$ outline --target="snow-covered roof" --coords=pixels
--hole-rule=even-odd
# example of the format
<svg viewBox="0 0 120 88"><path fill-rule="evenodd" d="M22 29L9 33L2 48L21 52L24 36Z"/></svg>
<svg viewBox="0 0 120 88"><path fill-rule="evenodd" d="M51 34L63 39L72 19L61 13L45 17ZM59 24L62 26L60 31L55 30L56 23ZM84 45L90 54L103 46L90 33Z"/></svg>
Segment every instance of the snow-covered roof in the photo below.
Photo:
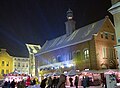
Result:
<svg viewBox="0 0 120 88"><path fill-rule="evenodd" d="M120 2L115 3L117 4L112 5L112 7L107 10L109 10L119 7L120 7Z"/></svg>
<svg viewBox="0 0 120 88"><path fill-rule="evenodd" d="M40 54L41 54L55 50L69 46L81 43L92 39L93 34L97 34L98 33L106 18L105 18L101 20L88 25L84 27L78 29L74 31L71 35L67 36L66 34L64 35L51 40L47 41L46 42L41 49L39 53L36 54L36 56Z"/></svg>

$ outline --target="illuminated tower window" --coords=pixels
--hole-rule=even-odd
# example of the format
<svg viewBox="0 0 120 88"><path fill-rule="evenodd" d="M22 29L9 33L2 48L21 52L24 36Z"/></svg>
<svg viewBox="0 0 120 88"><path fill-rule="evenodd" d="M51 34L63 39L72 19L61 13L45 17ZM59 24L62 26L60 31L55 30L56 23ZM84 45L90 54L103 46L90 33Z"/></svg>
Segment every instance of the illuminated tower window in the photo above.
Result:
<svg viewBox="0 0 120 88"><path fill-rule="evenodd" d="M84 59L89 59L89 50L87 49L85 50L84 51Z"/></svg>

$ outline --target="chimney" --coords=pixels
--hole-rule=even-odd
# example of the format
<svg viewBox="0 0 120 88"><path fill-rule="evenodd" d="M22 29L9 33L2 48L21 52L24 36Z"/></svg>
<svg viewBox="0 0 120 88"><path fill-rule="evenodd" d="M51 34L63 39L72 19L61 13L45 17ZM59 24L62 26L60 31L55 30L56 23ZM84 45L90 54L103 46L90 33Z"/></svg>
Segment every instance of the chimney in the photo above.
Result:
<svg viewBox="0 0 120 88"><path fill-rule="evenodd" d="M66 32L67 36L68 36L74 32L75 28L75 23L76 23L73 19L73 13L71 9L70 8L67 12L67 19L69 20L65 22L66 28Z"/></svg>

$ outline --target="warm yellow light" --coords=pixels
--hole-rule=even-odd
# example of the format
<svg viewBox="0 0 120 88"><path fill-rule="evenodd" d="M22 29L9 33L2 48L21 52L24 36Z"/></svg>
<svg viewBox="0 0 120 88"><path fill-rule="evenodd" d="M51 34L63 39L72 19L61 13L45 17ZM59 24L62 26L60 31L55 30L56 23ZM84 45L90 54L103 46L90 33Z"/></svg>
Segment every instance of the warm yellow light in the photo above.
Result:
<svg viewBox="0 0 120 88"><path fill-rule="evenodd" d="M62 68L64 68L63 64L61 67Z"/></svg>

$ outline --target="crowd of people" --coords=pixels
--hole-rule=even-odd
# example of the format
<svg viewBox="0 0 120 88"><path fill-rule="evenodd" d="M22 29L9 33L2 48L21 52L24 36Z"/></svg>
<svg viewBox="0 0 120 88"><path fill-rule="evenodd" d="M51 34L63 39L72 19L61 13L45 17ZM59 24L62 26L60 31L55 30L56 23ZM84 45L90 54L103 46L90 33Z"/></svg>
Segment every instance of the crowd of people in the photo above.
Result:
<svg viewBox="0 0 120 88"><path fill-rule="evenodd" d="M15 87L20 88L27 88L29 86L39 84L39 83L38 79L35 78L31 80L29 76L25 81L24 79L21 81L15 82L14 78L13 81L9 82L11 81L5 81L3 86L1 87L4 88L17 88Z"/></svg>
<svg viewBox="0 0 120 88"><path fill-rule="evenodd" d="M53 79L50 77L48 79L46 78L42 80L40 87L43 88L67 88L65 87L66 83L66 76L63 74L61 74L60 77L56 78L55 76ZM72 77L69 78L69 81L70 85L69 86L71 87L76 86L74 87L78 88L79 77L77 76L75 76L75 78L74 82ZM83 88L85 88L89 87L89 77L85 75L84 77L83 75L81 86L83 86ZM48 84L47 85L47 83L48 83Z"/></svg>
<svg viewBox="0 0 120 88"><path fill-rule="evenodd" d="M16 88L14 87L21 88L30 88L28 87L32 88L30 86L38 85L39 86L33 88L66 88L65 85L66 87L66 82L67 78L66 80L67 77L63 74L61 74L60 77L54 77L44 78L41 82L41 84L38 80L38 79L35 78L31 80L29 76L26 80L18 81L20 82L16 82L13 80L12 82L8 81L9 82L5 81L3 87L4 88ZM69 80L70 85L69 86L71 87L76 86L74 87L78 88L79 77L77 76L75 76L75 80L73 82L73 78L70 77ZM81 86L83 86L85 88L89 86L88 81L89 83L89 77L87 76L83 76L82 82L80 83L82 83Z"/></svg>

